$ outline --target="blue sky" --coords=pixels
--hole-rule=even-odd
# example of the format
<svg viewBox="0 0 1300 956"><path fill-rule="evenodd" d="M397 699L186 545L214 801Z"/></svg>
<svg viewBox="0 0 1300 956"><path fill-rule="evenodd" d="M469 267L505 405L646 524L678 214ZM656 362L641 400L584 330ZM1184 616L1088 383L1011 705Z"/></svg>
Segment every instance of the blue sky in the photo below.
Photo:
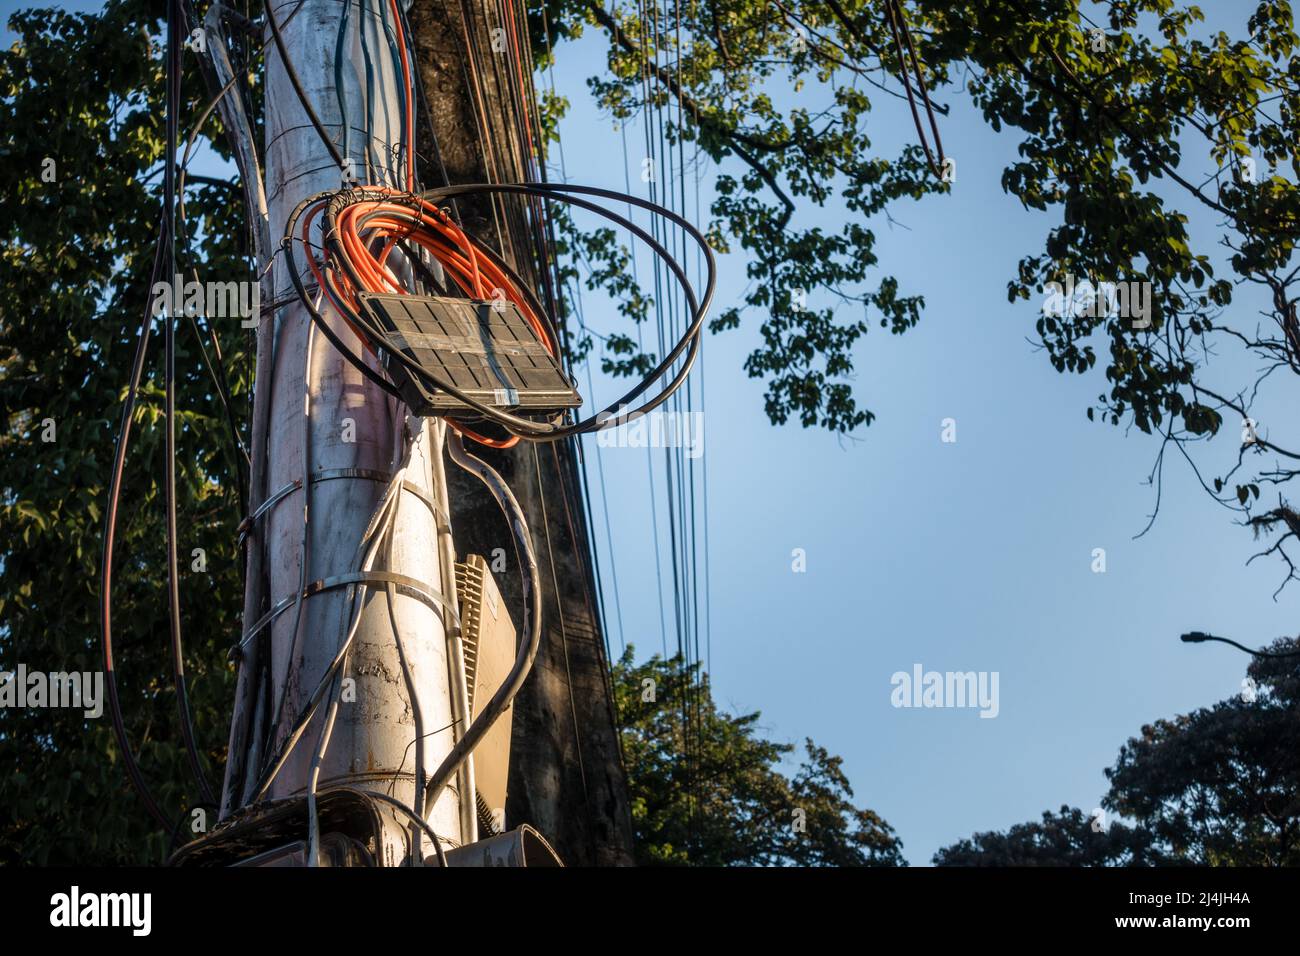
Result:
<svg viewBox="0 0 1300 956"><path fill-rule="evenodd" d="M767 735L797 743L806 735L840 756L859 800L894 825L913 864L926 864L936 849L979 830L1005 827L1066 803L1091 810L1107 788L1102 771L1144 723L1209 704L1238 692L1248 659L1226 646L1181 646L1178 634L1200 628L1256 645L1293 630L1298 588L1272 599L1282 571L1275 562L1244 563L1260 546L1200 490L1186 465L1174 460L1166 470L1160 519L1136 541L1154 504L1153 490L1144 483L1158 448L1149 436L1086 421L1084 409L1106 387L1102 375L1059 376L1029 342L1037 303L1007 304L1005 286L1020 256L1040 249L1050 218L1021 209L998 185L1002 169L1014 156L1015 138L992 133L958 95L939 94L954 106L941 131L959 170L953 194L894 206L895 225L875 221L881 270L927 301L920 326L899 338L874 328L857 349L856 392L878 419L850 440L792 425L773 427L763 413L762 387L740 368L756 340L757 317L705 343L705 449L709 478L712 681L719 704L738 711L761 710ZM635 643L643 656L660 648L659 615L644 450L592 447L603 459L615 554L601 546L608 599L615 564L624 629L610 641ZM561 51L554 79L574 105L562 128L568 181L624 188L621 137L594 108L583 81L604 68L601 45L586 39ZM890 677L916 664L928 669L999 672L1000 713L986 721L973 710L893 708ZM904 105L877 95L871 130L883 156L916 136ZM717 309L735 300L744 286L743 261L723 256ZM1219 465L1236 451L1238 430L1230 427L1202 450L1202 460ZM602 332L621 328L591 295L586 320ZM1194 244L1208 249L1217 235L1213 222L1192 217ZM801 209L799 222L837 224L840 212ZM956 419L957 442L940 441L944 418ZM795 547L806 551L807 573L790 570ZM1106 573L1092 572L1094 548L1106 549ZM597 399L614 397L616 385L597 377ZM596 489L596 539L606 538Z"/></svg>
<svg viewBox="0 0 1300 956"><path fill-rule="evenodd" d="M794 425L772 427L763 411L762 385L741 371L760 317L706 342L705 454L709 472L712 679L719 704L740 711L761 710L767 735L798 744L806 735L840 756L858 798L895 826L912 864L927 864L935 850L979 830L1003 828L1068 803L1090 812L1107 790L1103 770L1143 724L1237 694L1248 658L1222 645L1180 645L1179 633L1198 628L1256 645L1294 630L1297 588L1271 599L1283 573L1276 562L1244 563L1260 546L1203 492L1181 458L1168 462L1159 520L1138 540L1156 500L1146 481L1159 446L1150 436L1088 421L1084 409L1107 387L1102 374L1060 376L1029 342L1039 303L1007 304L1006 285L1020 257L1040 250L1051 218L1022 208L1000 189L1001 170L1016 157L1014 137L992 133L959 94L942 94L954 109L940 130L959 172L952 194L893 206L897 226L874 220L881 271L927 300L920 326L898 338L875 328L856 349L856 393L878 418L849 441ZM605 447L603 454L626 640L647 654L660 648L658 610L654 574L644 450ZM568 180L623 189L622 145L609 117L598 114L583 81L605 67L600 43L585 40L560 52L554 83L573 103L562 133ZM981 720L975 710L893 708L890 676L920 663L926 670L999 672L1000 714ZM869 128L882 156L916 137L905 103L877 94ZM722 256L718 311L736 299L746 282L740 257ZM1239 429L1229 426L1202 451L1200 460L1220 466L1236 453ZM801 208L796 223L839 227L843 210ZM1214 223L1192 215L1194 245L1213 253ZM620 326L588 302L587 322L603 332ZM807 572L791 572L793 548L806 550ZM956 420L957 442L941 442L941 421ZM1095 548L1105 548L1106 573L1092 572ZM642 150L629 145L634 187ZM831 304L812 289L810 304ZM605 533L597 504L597 538Z"/></svg>

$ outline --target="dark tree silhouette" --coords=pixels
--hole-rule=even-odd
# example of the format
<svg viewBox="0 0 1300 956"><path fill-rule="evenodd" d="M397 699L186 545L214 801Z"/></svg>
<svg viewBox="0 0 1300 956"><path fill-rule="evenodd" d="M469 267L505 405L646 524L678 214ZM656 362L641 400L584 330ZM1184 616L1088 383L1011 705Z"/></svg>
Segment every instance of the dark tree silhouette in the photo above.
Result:
<svg viewBox="0 0 1300 956"><path fill-rule="evenodd" d="M1019 824L1006 831L980 833L938 851L935 864L975 866L1006 865L1108 866L1170 864L1189 865L1286 866L1300 865L1300 680L1300 656L1253 659L1241 694L1211 706L1145 726L1122 746L1114 766L1104 771L1111 785L1102 805L1122 817L1097 832L1080 810L1063 806L1058 814L1044 812L1042 822ZM1300 642L1283 637L1268 648L1276 653L1300 651Z"/></svg>

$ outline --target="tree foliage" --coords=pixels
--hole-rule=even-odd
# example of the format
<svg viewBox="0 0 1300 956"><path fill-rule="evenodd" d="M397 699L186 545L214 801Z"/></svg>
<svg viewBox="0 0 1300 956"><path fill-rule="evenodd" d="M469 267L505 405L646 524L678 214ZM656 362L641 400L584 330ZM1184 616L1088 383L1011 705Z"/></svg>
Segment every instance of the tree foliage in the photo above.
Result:
<svg viewBox="0 0 1300 956"><path fill-rule="evenodd" d="M1087 374L1101 364L1107 387L1089 413L1160 436L1157 477L1167 448L1186 455L1300 375L1300 329L1296 319L1297 111L1300 76L1291 8L1280 0L1234 9L1238 34L1205 31L1199 9L1165 0L1110 0L1095 23L1076 0L913 0L901 5L941 115L966 98L993 128L1018 138L1019 160L1003 171L1002 187L1025 206L1054 217L1042 244L1017 263L1008 296L1022 302L1062 275L1152 283L1151 327L1107 315L1039 316L1035 332L1057 370ZM17 42L1 54L0 199L0 532L8 545L0 571L0 660L5 667L98 670L98 556L106 481L157 228L163 139L160 1L112 0L92 15L28 10L10 19ZM844 432L873 419L853 381L854 351L872 327L902 333L918 322L924 298L877 271L874 229L895 201L947 190L915 143L893 156L877 155L867 126L880 97L898 98L904 65L886 23L887 0L706 0L656 5L548 0L529 6L539 64L563 52L563 40L591 29L606 39L608 71L590 83L597 100L625 129L640 110L653 111L674 151L655 158L660 176L698 152L719 170L707 227L715 247L742 255L749 283L740 302L726 305L711 324L715 332L756 320L760 339L745 368L764 383L769 417ZM728 785L688 813L665 794L672 729L628 699L632 751L643 732L640 828L652 858L681 862L896 862L898 849L884 824L853 809L838 760L808 744L803 771L787 780L772 769L786 751L759 739L748 718L711 718L716 749L698 754ZM86 721L70 710L0 710L0 758L16 771L0 779L0 859L45 862L155 861L166 851L127 791L107 721ZM239 632L238 468L192 327L182 324L178 341L181 556L204 549L207 570L182 574L192 708L213 777L220 771L232 685L224 653ZM165 806L178 815L192 803L168 682L161 498L161 376L153 350L138 407L117 554L114 623L129 732ZM1207 771L1219 757L1212 747L1193 762L1184 725L1170 721L1125 749L1111 782L1115 805L1143 820L1167 851L1205 862L1223 858L1219 824L1197 817L1177 774L1143 775L1171 755ZM1300 459L1282 421L1267 421L1202 483L1287 564L1300 521L1284 494ZM628 282L628 260L611 232L564 232L565 253L616 298L632 327L612 330L603 359L609 371L632 374L649 366L632 333L647 318L654 295ZM215 280L248 278L238 192L210 182L187 191L194 263ZM1254 859L1289 859L1289 778L1265 778L1252 790L1214 792L1221 805L1270 821L1258 833L1223 836L1233 848L1257 839ZM236 401L247 400L249 343L234 323L215 329ZM1198 728L1253 742L1248 717L1228 701ZM808 836L792 843L760 816L807 803ZM207 94L187 69L182 129L190 129ZM749 755L753 777L726 777L726 747ZM1218 223L1219 250L1192 235L1193 216ZM731 849L713 819L738 825L745 838ZM226 156L215 116L200 139ZM549 97L542 116L552 132L565 103ZM1210 362L1232 350L1240 362Z"/></svg>
<svg viewBox="0 0 1300 956"><path fill-rule="evenodd" d="M912 144L891 160L876 155L867 132L872 90L899 67L885 21L867 6L848 4L853 13L838 21L826 5L717 0L688 4L608 5L597 0L564 0L549 7L557 37L573 36L593 27L608 39L607 72L588 80L592 93L632 142L633 165L659 200L696 151L719 166L707 229L715 250L741 253L749 282L741 302L725 305L709 325L714 332L737 327L747 313L760 316L761 345L746 358L745 371L766 384L765 408L773 423L791 420L844 433L874 419L852 388L855 346L874 324L898 335L917 324L924 299L918 294L903 294L893 276L876 275L875 231L869 222L895 201L948 188L928 171L921 147ZM630 374L646 365L628 334L616 331L606 370ZM627 254L612 241L593 242L581 242L584 259L602 264L601 273ZM634 125L640 112L661 128L668 146L661 156ZM837 229L808 223L806 209L829 204L841 214ZM626 302L622 290L594 275L590 282ZM645 321L645 304L622 310L636 321ZM537 54L543 62L554 52L543 48Z"/></svg>
<svg viewBox="0 0 1300 956"><path fill-rule="evenodd" d="M1083 308L1037 319L1036 332L1057 371L1087 373L1102 356L1107 389L1088 413L1162 438L1153 477L1158 483L1168 449L1187 457L1207 491L1260 535L1278 532L1267 549L1296 574L1287 546L1300 532L1300 520L1283 493L1300 471L1291 420L1276 417L1257 424L1250 417L1254 407L1293 408L1300 365L1295 246L1300 230L1300 143L1295 134L1300 107L1300 63L1291 5L1271 0L1215 11L1233 22L1233 31L1205 29L1200 8L1164 0L1120 0L1100 5L1101 18L1090 20L1077 3L1052 0L944 4L923 0L929 57L968 68L967 92L993 128L1018 131L1020 160L1003 171L1002 187L1029 208L1049 211L1056 220L1039 252L1025 255L1008 289L1010 299L1040 299L1036 290L1066 273L1099 281L1149 281L1153 294L1149 329L1123 316ZM1203 477L1189 450L1227 427L1234 436L1240 425L1242 440Z"/></svg>
<svg viewBox="0 0 1300 956"><path fill-rule="evenodd" d="M0 568L0 670L100 672L99 563L105 495L136 331L148 300L164 141L159 17L164 5L117 1L92 16L46 10L15 13L9 24L19 39L0 55L0 92L7 115L0 129L0 231L0 522L5 552ZM168 835L157 833L127 785L108 717L85 719L79 709L0 708L0 861L95 864L158 861L166 854ZM233 529L238 520L236 470L221 411L189 326L181 324L177 338L180 547L190 701L211 776L221 775L234 681L224 656L239 634L241 576ZM119 679L129 733L161 804L178 818L198 797L185 763L169 672L162 497L163 454L161 348L152 349L135 421L117 542L113 616ZM190 190L186 211L200 240L193 251L205 277L230 281L248 276L237 243L245 221L234 192L211 184ZM217 328L235 396L247 396L245 336L234 318ZM206 571L192 571L195 547L203 549ZM199 101L199 90L187 90L187 102Z"/></svg>
<svg viewBox="0 0 1300 956"><path fill-rule="evenodd" d="M1 519L9 546L0 573L0 649L6 667L22 662L33 669L98 670L98 575L104 499L135 330L150 291L148 277L159 210L163 145L161 4L116 0L95 14L25 11L10 19L17 42L0 56L0 86L9 115L0 144L7 160L0 181L6 220L0 264L0 408L8 426L0 442ZM167 835L155 833L127 786L108 722L65 710L11 709L0 712L0 754L17 771L0 780L0 858L10 861L104 863L156 861L166 854ZM239 632L240 556L235 552L239 471L191 329L182 325L178 339L180 555L203 548L207 571L181 575L191 707L212 777L220 776L233 680L224 656ZM114 620L118 674L130 738L162 805L180 821L196 799L177 733L175 696L168 682L165 570L161 529L162 390L156 334L137 410L117 547ZM806 809L807 833L797 844L771 834L728 851L727 831L715 828L709 842L686 845L667 820L662 825L694 861L897 862L897 847L884 824L847 804L848 786L837 759L810 744L804 767L790 780L769 769L789 748L757 741L742 719L729 738L763 763L746 807ZM210 182L186 192L194 254L181 262L221 281L247 276L238 192ZM849 247L869 242L856 224L841 237L804 236L804 249L815 261L799 282L858 275L872 260ZM818 147L814 129L802 125L789 163L828 170L865 142L847 130ZM604 232L575 238L607 265L596 281L615 282L632 318L646 311ZM233 324L216 329L235 401L247 401L249 341ZM772 357L791 347L807 362L857 335L824 329L811 339L774 331ZM861 168L863 212L900 186L880 169ZM189 132L207 95L187 69L181 129ZM831 424L854 418L839 385L825 389ZM785 269L778 230L754 235L769 262ZM878 296L899 327L915 319L914 302L894 299ZM226 157L216 116L209 118L199 141ZM728 186L735 214L743 214L752 178ZM781 388L812 408L824 400L791 379ZM54 421L58 440L42 442L42 422ZM827 369L833 377L849 367L832 356ZM629 371L645 359L626 353ZM52 158L54 178L42 176Z"/></svg>
<svg viewBox="0 0 1300 956"><path fill-rule="evenodd" d="M1300 446L1284 417L1253 423L1252 410L1293 406L1300 347L1294 255L1298 224L1300 65L1290 4L1269 0L1218 10L1236 29L1210 31L1198 6L1165 0L1117 0L1087 6L1075 0L917 0L901 6L940 113L967 99L992 129L1016 138L1019 158L1002 172L1001 186L1025 207L1054 218L1039 250L1026 250L1008 286L1009 299L1041 305L1049 282L1149 283L1150 313L1140 323L1112 308L1090 308L1086 293L1059 314L1036 308L1035 336L1057 371L1086 374L1101 366L1106 388L1086 414L1156 435L1162 440L1151 477L1158 485L1169 451L1190 461L1206 491L1261 537L1295 577L1292 553L1300 522L1284 491L1300 471ZM670 142L696 146L720 167L711 225L717 248L741 251L750 281L742 304L725 309L712 328L730 328L756 313L762 342L745 363L750 375L765 380L768 416L846 432L873 419L853 381L853 348L873 323L901 333L919 321L923 289L903 295L892 276L871 277L876 261L870 217L887 212L890 200L952 189L928 171L917 144L892 158L875 155L866 125L881 96L900 96L902 67L887 29L890 0L699 0L686 5L605 4L596 0L551 0L556 37L595 27L607 40L609 73L589 80L598 101L621 123L642 111L663 125ZM1244 436L1232 454L1204 464L1191 456L1226 425ZM814 206L841 213L839 231L826 231L806 221ZM636 366L620 359L609 367L630 373Z"/></svg>
<svg viewBox="0 0 1300 956"><path fill-rule="evenodd" d="M1014 825L1005 832L995 831L981 832L938 851L933 859L934 865L988 867L1017 866L1055 866L1084 867L1148 865L1156 861L1151 854L1152 837L1145 831L1117 822L1099 830L1095 828L1093 816L1084 814L1080 809L1063 805L1058 812L1044 811L1041 820Z"/></svg>
<svg viewBox="0 0 1300 956"><path fill-rule="evenodd" d="M1122 746L1114 766L1105 771L1111 785L1102 805L1131 823L1116 821L1098 832L1077 808L1062 807L1059 814L1044 812L1042 821L1015 825L1005 832L984 832L940 850L933 859L937 865L1063 865L1067 866L1174 865L1296 866L1300 860L1300 660L1294 657L1253 660L1243 693L1209 707L1148 725ZM1300 641L1280 639L1269 649L1275 652L1300 652Z"/></svg>
<svg viewBox="0 0 1300 956"><path fill-rule="evenodd" d="M1111 786L1105 805L1149 830L1168 857L1179 862L1209 865L1295 866L1300 860L1300 657L1255 660L1249 667L1250 691L1176 718L1147 725L1121 748L1115 765L1106 772ZM1271 646L1272 651L1300 651L1299 642L1282 638Z"/></svg>
<svg viewBox="0 0 1300 956"><path fill-rule="evenodd" d="M628 775L638 863L646 865L735 866L903 866L902 846L891 827L872 811L857 807L840 758L805 739L803 760L794 776L783 775L778 766L794 751L794 746L766 740L759 733L759 712L734 716L716 709L707 677L677 658L665 660L657 655L638 665L630 646L613 668L613 687Z"/></svg>

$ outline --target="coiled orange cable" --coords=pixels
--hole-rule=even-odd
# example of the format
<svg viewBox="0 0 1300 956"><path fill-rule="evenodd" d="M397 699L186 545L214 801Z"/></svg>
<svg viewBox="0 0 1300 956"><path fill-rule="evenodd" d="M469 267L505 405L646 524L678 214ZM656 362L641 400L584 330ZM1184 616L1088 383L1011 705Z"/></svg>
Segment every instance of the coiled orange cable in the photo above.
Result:
<svg viewBox="0 0 1300 956"><path fill-rule="evenodd" d="M489 258L480 255L474 244L444 210L416 196L386 187L366 187L363 197L340 208L334 218L335 239L348 267L334 261L334 252L327 246L323 263L318 264L315 254L308 254L309 267L320 288L342 300L351 310L360 311L357 292L409 294L386 263L398 240L409 240L425 250L441 264L450 280L468 297L482 301L500 296L513 303L549 352L556 356L557 346L544 323L505 271ZM502 441L482 435L462 424L448 420L451 427L475 441L496 448L510 448L519 441L518 435ZM309 209L304 216L301 236L308 249L311 225L329 203L327 199ZM369 338L349 322L350 327L373 353ZM379 192L390 199L365 198ZM360 283L360 288L354 288L353 274ZM378 254L372 251L382 241Z"/></svg>

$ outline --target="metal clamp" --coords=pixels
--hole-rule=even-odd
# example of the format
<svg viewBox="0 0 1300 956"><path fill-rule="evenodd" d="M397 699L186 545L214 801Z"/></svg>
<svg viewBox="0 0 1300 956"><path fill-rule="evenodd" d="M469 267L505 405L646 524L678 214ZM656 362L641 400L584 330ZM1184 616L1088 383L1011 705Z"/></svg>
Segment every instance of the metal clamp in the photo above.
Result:
<svg viewBox="0 0 1300 956"><path fill-rule="evenodd" d="M302 479L295 479L270 496L252 513L241 522L238 528L237 547L242 547L248 535L258 520L279 501L294 491L302 487Z"/></svg>
<svg viewBox="0 0 1300 956"><path fill-rule="evenodd" d="M271 495L238 525L237 547L242 547L257 521L261 518L275 505L293 492L302 488L302 479L294 479ZM393 474L375 469L349 467L322 470L312 474L311 481L316 484L326 481L344 479L362 479L384 484L392 482ZM438 533L450 533L450 521L448 515L425 489L408 480L403 479L402 488L416 497L428 507L433 515Z"/></svg>
<svg viewBox="0 0 1300 956"><path fill-rule="evenodd" d="M422 601L436 611L440 610L451 617L452 626L460 628L460 620L455 608L444 595L418 579L392 571L369 571L365 572L351 572L315 581L307 585L300 597L304 599L328 590L354 585L375 586L393 584L399 592ZM230 652L233 659L242 656L244 647L278 616L294 604L297 598L291 595L279 602L242 635L240 643Z"/></svg>

